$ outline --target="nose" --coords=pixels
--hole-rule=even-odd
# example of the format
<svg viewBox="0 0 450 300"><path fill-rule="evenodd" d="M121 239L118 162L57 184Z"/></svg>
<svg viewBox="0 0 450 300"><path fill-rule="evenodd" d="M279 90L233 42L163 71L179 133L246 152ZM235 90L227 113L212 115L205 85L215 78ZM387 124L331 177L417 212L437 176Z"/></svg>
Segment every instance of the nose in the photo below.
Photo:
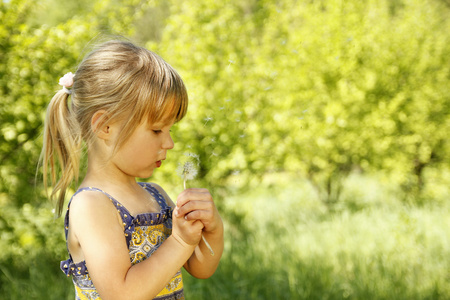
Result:
<svg viewBox="0 0 450 300"><path fill-rule="evenodd" d="M170 134L170 132L167 136L167 137L164 142L162 147L164 148L162 149L167 149L167 150L175 148L174 147L174 143L172 138Z"/></svg>

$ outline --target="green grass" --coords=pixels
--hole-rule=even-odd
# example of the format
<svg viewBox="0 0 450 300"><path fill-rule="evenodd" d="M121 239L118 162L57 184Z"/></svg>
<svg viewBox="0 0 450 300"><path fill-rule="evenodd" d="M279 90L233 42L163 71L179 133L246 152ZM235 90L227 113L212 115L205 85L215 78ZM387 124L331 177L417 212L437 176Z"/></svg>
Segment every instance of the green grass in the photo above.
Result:
<svg viewBox="0 0 450 300"><path fill-rule="evenodd" d="M405 205L395 200L393 193L382 189L376 181L356 176L349 179L342 202L331 212L317 200L311 188L307 184L283 178L276 183L286 182L276 188L262 188L227 200L225 207L240 214L240 224L227 226L226 245L225 253L219 269L211 279L200 281L186 276L187 295L192 299L450 299L450 221L449 206L442 205L419 207Z"/></svg>
<svg viewBox="0 0 450 300"><path fill-rule="evenodd" d="M378 179L353 176L346 181L346 188L341 202L331 210L320 202L309 185L294 178L286 178L279 175L266 178L260 187L244 194L228 197L223 204L223 215L226 223L225 252L218 270L210 279L199 280L184 274L186 295L187 299L422 299L450 299L450 206L448 201L436 201L420 207L403 203L397 199L395 189L383 187ZM14 245L8 245L2 234L0 258L0 299L73 299L73 288L70 280L59 271L59 260L64 258L65 244L60 237L60 221L46 221L51 214L39 209L36 214L27 207L13 220L8 220L12 226L18 226L22 217L30 219L34 213L34 232L52 232L47 236L31 235Z"/></svg>

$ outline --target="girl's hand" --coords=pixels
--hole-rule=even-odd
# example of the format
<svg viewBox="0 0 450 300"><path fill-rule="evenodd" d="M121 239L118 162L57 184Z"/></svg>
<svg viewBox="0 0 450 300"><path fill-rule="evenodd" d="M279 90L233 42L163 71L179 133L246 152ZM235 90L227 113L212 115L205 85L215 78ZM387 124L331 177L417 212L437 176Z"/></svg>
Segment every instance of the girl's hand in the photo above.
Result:
<svg viewBox="0 0 450 300"><path fill-rule="evenodd" d="M191 188L185 190L177 196L177 207L174 216L178 218L183 218L188 221L196 220L200 221L204 226L203 231L207 233L213 233L217 230L221 230L222 226L222 221L215 205L211 194L207 189L195 188Z"/></svg>
<svg viewBox="0 0 450 300"><path fill-rule="evenodd" d="M172 223L173 225L172 234L180 243L180 239L185 243L190 246L196 246L200 241L202 234L202 230L204 226L202 222L198 220L188 220L178 213L178 207L176 207L173 212Z"/></svg>

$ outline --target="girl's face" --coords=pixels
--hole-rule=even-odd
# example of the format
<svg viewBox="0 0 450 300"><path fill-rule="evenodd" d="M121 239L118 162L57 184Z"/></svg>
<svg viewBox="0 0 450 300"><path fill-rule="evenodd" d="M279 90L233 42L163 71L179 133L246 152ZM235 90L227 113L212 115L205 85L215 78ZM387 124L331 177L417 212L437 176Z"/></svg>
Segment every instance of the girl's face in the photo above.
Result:
<svg viewBox="0 0 450 300"><path fill-rule="evenodd" d="M147 178L151 176L155 168L159 168L164 160L166 159L167 150L171 149L175 146L170 134L170 129L173 125L173 122L167 123L162 122L151 124L145 121L138 126L129 138L116 153L113 158L113 162L119 170L129 176L134 177Z"/></svg>

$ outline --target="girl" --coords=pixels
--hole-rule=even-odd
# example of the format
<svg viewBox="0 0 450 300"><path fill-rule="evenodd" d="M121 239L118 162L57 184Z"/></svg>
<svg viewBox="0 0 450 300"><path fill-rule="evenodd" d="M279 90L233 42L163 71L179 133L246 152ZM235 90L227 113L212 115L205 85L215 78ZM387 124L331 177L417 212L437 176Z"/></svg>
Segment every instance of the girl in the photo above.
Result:
<svg viewBox="0 0 450 300"><path fill-rule="evenodd" d="M187 189L178 196L176 206L161 187L153 183L138 183L134 178L149 178L155 169L160 167L165 159L168 151L174 147L170 132L171 126L183 118L187 110L188 100L186 89L180 77L172 67L154 53L124 41L111 41L103 44L85 58L74 75L69 73L59 81L63 88L52 99L47 110L42 156L45 186L49 175L53 188L51 198L57 197L58 215L61 215L66 191L78 176L80 156L83 142L87 149L88 163L86 175L69 203L65 219L65 229L69 258L61 263L61 267L67 276L72 276L77 299L184 299L182 278L180 270L182 266L192 275L198 278L207 278L216 271L223 249L223 225L210 193L205 189ZM211 256L202 238L202 233L217 255Z"/></svg>

